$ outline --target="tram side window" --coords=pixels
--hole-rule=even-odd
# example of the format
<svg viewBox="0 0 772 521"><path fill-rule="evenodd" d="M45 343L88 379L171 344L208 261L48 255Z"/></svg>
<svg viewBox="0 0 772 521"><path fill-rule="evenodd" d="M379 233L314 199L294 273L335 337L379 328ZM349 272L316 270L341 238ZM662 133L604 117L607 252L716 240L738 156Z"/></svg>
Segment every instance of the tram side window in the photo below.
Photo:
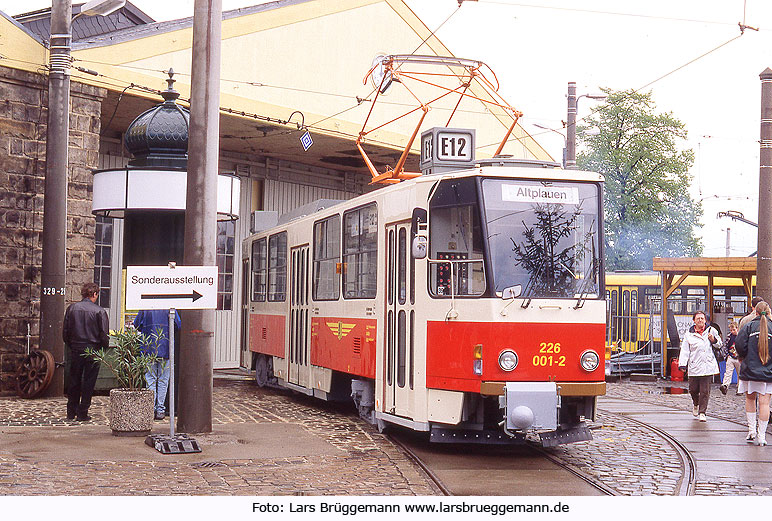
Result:
<svg viewBox="0 0 772 521"><path fill-rule="evenodd" d="M344 273L343 278L344 298L372 298L376 297L377 277L377 250L378 224L377 207L374 203L363 207L345 212L343 218L343 253Z"/></svg>
<svg viewBox="0 0 772 521"><path fill-rule="evenodd" d="M640 302L640 313L652 313L652 301L659 299L660 292L660 288L644 288L643 291L644 292L643 297Z"/></svg>
<svg viewBox="0 0 772 521"><path fill-rule="evenodd" d="M704 306L706 301L706 292L704 288L687 288L687 297L685 302L686 306L686 314L692 314L699 310L704 310Z"/></svg>
<svg viewBox="0 0 772 521"><path fill-rule="evenodd" d="M256 302L264 302L266 299L267 288L266 284L267 280L267 240L264 238L252 242L251 261L251 301Z"/></svg>
<svg viewBox="0 0 772 521"><path fill-rule="evenodd" d="M668 304L667 304L669 312L676 314L683 314L684 302L683 298L681 294L681 289L676 289L667 300Z"/></svg>
<svg viewBox="0 0 772 521"><path fill-rule="evenodd" d="M268 244L268 301L284 301L286 298L286 274L287 252L287 232L283 232L270 236Z"/></svg>
<svg viewBox="0 0 772 521"><path fill-rule="evenodd" d="M313 284L312 291L314 300L338 300L340 295L340 287L338 266L340 262L340 216L336 215L315 223L313 235L314 239L313 252Z"/></svg>

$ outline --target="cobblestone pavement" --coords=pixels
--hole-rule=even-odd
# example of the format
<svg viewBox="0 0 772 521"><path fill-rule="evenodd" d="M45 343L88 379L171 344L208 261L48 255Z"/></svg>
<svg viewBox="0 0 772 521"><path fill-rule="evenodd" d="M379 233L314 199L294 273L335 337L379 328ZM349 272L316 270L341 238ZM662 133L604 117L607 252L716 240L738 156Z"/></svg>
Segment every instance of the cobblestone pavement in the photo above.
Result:
<svg viewBox="0 0 772 521"><path fill-rule="evenodd" d="M339 449L339 454L282 458L240 459L186 463L175 462L173 454L160 461L135 461L35 461L0 452L0 495L210 495L435 495L441 492L415 464L381 434L349 412L322 402L278 391L263 391L250 382L216 381L214 393L213 427L229 423L295 423ZM64 419L66 398L36 399L1 398L0 403L0 426L73 426L79 423ZM92 420L86 424L107 426L108 397L95 395L90 412ZM197 434L195 438L203 445L213 441L206 435Z"/></svg>
<svg viewBox="0 0 772 521"><path fill-rule="evenodd" d="M610 383L607 387L607 396L666 406L685 411L691 411L692 403L690 396L687 391L689 383L683 382L660 381L650 383L638 382L632 383L628 382ZM727 395L720 393L718 384L712 384L707 414L709 418L715 417L734 422L746 427L747 423L744 408L745 396L736 394L736 385L732 384L729 388ZM768 496L772 494L772 486L757 485L749 485L732 478L724 478L719 480L705 481L697 481L695 488L695 495L735 496L740 495ZM672 388L682 390L682 394L673 394Z"/></svg>
<svg viewBox="0 0 772 521"><path fill-rule="evenodd" d="M683 474L681 458L671 443L650 429L621 415L605 411L600 404L595 423L589 422L594 438L592 442L571 444L552 448L547 451L564 464L589 476L622 495L672 495L677 493ZM690 396L686 393L687 383L663 381L649 383L622 381L607 384L607 396L668 407L691 412L692 405ZM695 495L745 496L750 495L772 495L772 487L745 484L735 479L726 478L713 481L698 481L695 485ZM717 384L712 387L708 415L736 422L745 425L744 396L736 395L736 386L731 386L726 396L720 393ZM673 387L683 390L683 394L670 394Z"/></svg>
<svg viewBox="0 0 772 521"><path fill-rule="evenodd" d="M6 495L434 495L441 493L421 470L386 438L345 408L282 391L263 391L250 382L215 380L213 418L214 430L224 424L294 424L339 449L339 453L303 457L232 459L180 463L169 457L160 461L114 461L99 459L88 461L40 461L0 452L0 494ZM555 458L624 495L670 495L677 493L682 475L680 456L667 440L625 416L603 411L601 407L592 428L595 440L548 449ZM66 398L31 400L0 398L0 426L74 427L82 424L64 419ZM608 384L608 396L691 410L689 395L667 394L665 386L685 387L686 384L617 382ZM733 387L727 396L721 395L715 385L708 410L709 415L744 423L743 396L735 396ZM697 495L772 495L769 487L747 486L735 481L697 482ZM85 425L107 426L108 400L106 396L96 396L90 412L93 419ZM216 442L213 435L195 435L201 443Z"/></svg>
<svg viewBox="0 0 772 521"><path fill-rule="evenodd" d="M649 429L621 415L608 413L600 409L597 414L596 422L590 424L593 434L593 441L559 446L547 450L555 457L565 464L589 476L622 495L676 495L683 472L680 456L669 442Z"/></svg>

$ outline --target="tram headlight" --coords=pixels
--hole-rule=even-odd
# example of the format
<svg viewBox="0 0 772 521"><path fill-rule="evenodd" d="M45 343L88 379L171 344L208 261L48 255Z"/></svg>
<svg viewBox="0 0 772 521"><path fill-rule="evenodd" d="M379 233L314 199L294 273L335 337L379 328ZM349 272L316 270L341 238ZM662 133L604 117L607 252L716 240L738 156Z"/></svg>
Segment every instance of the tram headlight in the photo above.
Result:
<svg viewBox="0 0 772 521"><path fill-rule="evenodd" d="M583 369L588 372L592 372L598 368L600 361L599 355L594 351L590 350L586 350L581 354L580 359L580 364Z"/></svg>
<svg viewBox="0 0 772 521"><path fill-rule="evenodd" d="M518 356L514 351L510 350L505 350L500 353L498 360L498 364L500 368L504 371L509 372L513 370L517 367L518 363Z"/></svg>

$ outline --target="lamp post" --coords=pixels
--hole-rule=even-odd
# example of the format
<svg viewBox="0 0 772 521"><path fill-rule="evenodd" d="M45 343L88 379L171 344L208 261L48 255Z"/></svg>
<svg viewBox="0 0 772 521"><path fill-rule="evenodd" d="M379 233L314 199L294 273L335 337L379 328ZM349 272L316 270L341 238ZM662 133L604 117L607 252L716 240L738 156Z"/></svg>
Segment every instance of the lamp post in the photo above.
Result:
<svg viewBox="0 0 772 521"><path fill-rule="evenodd" d="M44 184L41 281L40 322L39 347L51 351L55 361L64 361L64 345L62 339L62 330L66 288L66 254L68 163L69 119L72 0L53 0L51 13L48 121L46 140L46 171ZM126 0L92 0L82 6L81 14L106 15L123 6ZM55 371L53 379L44 394L50 396L62 395L64 389L64 377L61 371Z"/></svg>
<svg viewBox="0 0 772 521"><path fill-rule="evenodd" d="M568 85L566 130L567 134L566 150L565 169L576 169L576 119L578 102L582 97L586 97L590 99L601 100L607 99L605 95L598 95L584 94L576 97L576 82L569 82Z"/></svg>
<svg viewBox="0 0 772 521"><path fill-rule="evenodd" d="M772 221L772 69L767 68L760 74L761 84L761 114L760 137L760 160L759 183L757 252L757 295L769 303L772 296L772 231L769 226Z"/></svg>

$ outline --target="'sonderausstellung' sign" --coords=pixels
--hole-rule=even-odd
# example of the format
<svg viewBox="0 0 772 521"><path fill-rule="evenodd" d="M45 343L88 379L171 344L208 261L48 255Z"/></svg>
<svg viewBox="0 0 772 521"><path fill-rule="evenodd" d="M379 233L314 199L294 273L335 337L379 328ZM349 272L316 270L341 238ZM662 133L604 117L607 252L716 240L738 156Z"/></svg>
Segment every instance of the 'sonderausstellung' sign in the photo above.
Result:
<svg viewBox="0 0 772 521"><path fill-rule="evenodd" d="M217 291L218 273L217 266L177 266L173 268L168 266L128 266L126 273L126 310L157 309L217 309Z"/></svg>

